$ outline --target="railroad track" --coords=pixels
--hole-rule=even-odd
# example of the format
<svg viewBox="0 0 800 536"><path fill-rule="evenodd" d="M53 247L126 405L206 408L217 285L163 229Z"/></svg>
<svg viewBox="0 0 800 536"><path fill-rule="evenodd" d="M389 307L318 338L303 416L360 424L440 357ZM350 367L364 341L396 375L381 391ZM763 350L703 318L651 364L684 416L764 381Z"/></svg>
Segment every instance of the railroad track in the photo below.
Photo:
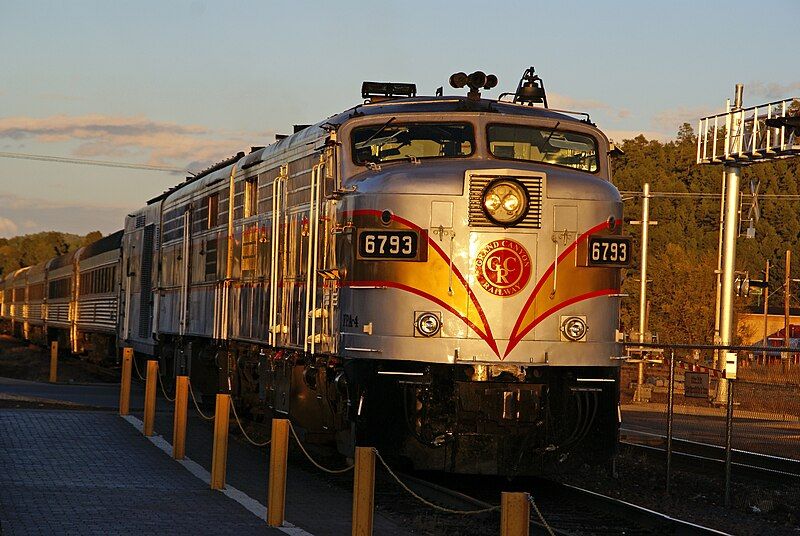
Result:
<svg viewBox="0 0 800 536"><path fill-rule="evenodd" d="M470 509L482 509L498 504L501 491L528 491L533 497L544 519L554 534L574 536L581 535L659 535L670 534L693 535L720 535L726 533L668 516L633 504L577 487L541 479L525 479L512 483L496 478L460 477L456 479L445 477L449 480L456 480L456 486L446 486L436 482L405 474L401 477L414 491L430 500L451 508ZM546 526L532 510L531 523L533 528L532 533L542 533ZM474 528L477 524L473 518L470 523L473 529L453 534L483 534ZM487 522L499 513L481 515ZM496 534L496 519L491 529L487 534Z"/></svg>
<svg viewBox="0 0 800 536"><path fill-rule="evenodd" d="M736 471L749 477L772 481L784 482L788 479L796 480L800 484L800 460L769 455L737 449L732 449L731 462ZM725 462L725 451L723 446L682 439L673 438L673 459L693 467L700 466L706 469L712 467L721 469ZM621 443L630 448L640 449L644 452L660 456L666 456L666 436L649 432L627 429L623 429Z"/></svg>

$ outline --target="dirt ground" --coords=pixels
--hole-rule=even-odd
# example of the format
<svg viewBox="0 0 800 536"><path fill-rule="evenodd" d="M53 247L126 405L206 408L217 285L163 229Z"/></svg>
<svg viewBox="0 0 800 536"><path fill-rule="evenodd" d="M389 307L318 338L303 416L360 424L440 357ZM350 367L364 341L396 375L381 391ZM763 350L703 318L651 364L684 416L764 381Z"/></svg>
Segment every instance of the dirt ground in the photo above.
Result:
<svg viewBox="0 0 800 536"><path fill-rule="evenodd" d="M50 350L32 344L28 344L12 338L6 335L0 335L0 376L35 381L48 381L50 366ZM58 383L77 383L114 382L119 380L118 371L105 371L74 356L60 352L57 373Z"/></svg>
<svg viewBox="0 0 800 536"><path fill-rule="evenodd" d="M800 487L796 481L781 483L763 482L739 478L734 473L731 488L731 509L724 508L724 475L713 469L705 471L673 468L670 496L666 494L665 460L659 460L623 446L617 461L617 478L612 478L606 470L584 466L577 474L560 479L567 483L614 497L678 518L734 534L749 535L778 534L800 534Z"/></svg>

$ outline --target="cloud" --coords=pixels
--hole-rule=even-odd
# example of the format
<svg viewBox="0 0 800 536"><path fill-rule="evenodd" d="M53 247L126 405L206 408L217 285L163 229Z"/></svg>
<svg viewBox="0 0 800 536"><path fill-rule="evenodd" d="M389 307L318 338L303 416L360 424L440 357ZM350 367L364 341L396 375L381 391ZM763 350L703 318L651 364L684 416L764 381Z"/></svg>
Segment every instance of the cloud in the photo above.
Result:
<svg viewBox="0 0 800 536"><path fill-rule="evenodd" d="M800 82L795 82L786 84L774 83L751 82L745 85L745 106L750 106L747 104L746 95L751 94L769 99L789 98L800 94Z"/></svg>
<svg viewBox="0 0 800 536"><path fill-rule="evenodd" d="M17 235L21 232L30 233L52 230L80 234L84 234L98 229L105 234L119 230L123 225L125 216L141 203L133 200L130 205L114 204L63 202L31 197L23 197L12 194L0 194L0 211L3 215L0 219L0 237L8 237ZM31 211L35 211L36 219L31 219Z"/></svg>
<svg viewBox="0 0 800 536"><path fill-rule="evenodd" d="M15 236L18 232L18 227L13 221L9 219L4 217L0 217L0 237L8 237Z"/></svg>
<svg viewBox="0 0 800 536"><path fill-rule="evenodd" d="M59 93L51 92L45 92L37 95L37 97L43 100L50 101L77 101L82 100L82 97L78 96Z"/></svg>
<svg viewBox="0 0 800 536"><path fill-rule="evenodd" d="M73 208L84 209L100 209L107 208L118 209L129 206L127 204L123 204L93 203L61 201L50 199L27 197L6 193L0 193L0 210L5 211L10 210L27 211L29 215L31 210L69 209Z"/></svg>
<svg viewBox="0 0 800 536"><path fill-rule="evenodd" d="M552 92L548 92L548 105L554 108L575 110L580 111L585 109L606 110L612 108L606 103L591 99L578 99Z"/></svg>
<svg viewBox="0 0 800 536"><path fill-rule="evenodd" d="M0 137L18 141L31 139L39 143L73 143L72 155L84 158L128 158L154 165L184 165L188 162L201 162L208 163L217 161L249 146L261 143L270 132L217 131L198 125L187 125L153 120L143 116L114 116L92 114L81 116L57 115L43 118L21 117L0 118Z"/></svg>

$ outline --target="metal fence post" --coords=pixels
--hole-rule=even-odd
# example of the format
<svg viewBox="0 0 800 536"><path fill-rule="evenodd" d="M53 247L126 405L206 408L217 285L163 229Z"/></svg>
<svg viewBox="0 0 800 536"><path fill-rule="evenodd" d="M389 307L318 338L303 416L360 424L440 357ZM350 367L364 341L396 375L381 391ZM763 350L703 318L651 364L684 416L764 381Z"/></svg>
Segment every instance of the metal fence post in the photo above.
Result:
<svg viewBox="0 0 800 536"><path fill-rule="evenodd" d="M188 393L189 377L184 375L176 376L176 383L173 428L173 458L177 460L182 460L185 455L185 445L187 418L188 402Z"/></svg>
<svg viewBox="0 0 800 536"><path fill-rule="evenodd" d="M132 374L132 370L133 348L129 347L125 347L123 350L123 356L121 380L120 391L119 414L122 416L128 415L130 410L130 394Z"/></svg>
<svg viewBox="0 0 800 536"><path fill-rule="evenodd" d="M228 436L229 428L230 404L230 394L217 394L216 399L216 406L214 424L214 438L212 458L211 480L210 485L211 489L224 489L225 484Z"/></svg>
<svg viewBox="0 0 800 536"><path fill-rule="evenodd" d="M52 341L50 349L50 360L49 383L57 383L58 352L58 341Z"/></svg>
<svg viewBox="0 0 800 536"><path fill-rule="evenodd" d="M726 508L730 507L730 494L731 472L731 452L733 416L733 397L735 380L731 379L728 382L727 402L726 425L725 458L725 478L724 505Z"/></svg>
<svg viewBox="0 0 800 536"><path fill-rule="evenodd" d="M353 497L352 536L371 536L373 531L375 473L375 451L373 447L356 447Z"/></svg>
<svg viewBox="0 0 800 536"><path fill-rule="evenodd" d="M512 492L503 492L501 495L501 536L528 536L530 528L530 502L528 493Z"/></svg>
<svg viewBox="0 0 800 536"><path fill-rule="evenodd" d="M675 356L673 350L670 356L669 387L668 391L667 438L666 453L667 457L666 464L666 493L670 494L671 476L672 452L673 426L674 418L674 401L675 379Z"/></svg>
<svg viewBox="0 0 800 536"><path fill-rule="evenodd" d="M272 419L269 474L268 480L267 519L269 526L278 527L283 525L285 514L285 501L288 451L289 429L290 423L288 419Z"/></svg>
<svg viewBox="0 0 800 536"><path fill-rule="evenodd" d="M143 430L144 436L153 436L155 410L156 404L156 384L158 380L158 361L154 360L148 360L147 365L146 386L144 406Z"/></svg>

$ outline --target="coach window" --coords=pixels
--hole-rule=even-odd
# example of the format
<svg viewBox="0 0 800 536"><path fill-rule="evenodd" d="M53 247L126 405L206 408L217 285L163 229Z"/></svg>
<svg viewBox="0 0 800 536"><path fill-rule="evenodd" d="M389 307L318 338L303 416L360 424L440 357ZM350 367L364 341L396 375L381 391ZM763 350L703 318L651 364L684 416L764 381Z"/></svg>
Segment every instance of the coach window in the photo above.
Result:
<svg viewBox="0 0 800 536"><path fill-rule="evenodd" d="M244 213L243 217L246 218L253 216L257 214L258 198L257 177L253 177L245 180L245 188Z"/></svg>
<svg viewBox="0 0 800 536"><path fill-rule="evenodd" d="M598 158L597 141L589 135L552 129L517 125L490 125L487 130L490 153L497 158L539 162L572 168L593 173L598 170Z"/></svg>
<svg viewBox="0 0 800 536"><path fill-rule="evenodd" d="M207 197L207 229L215 228L218 224L219 207L218 209L219 201L219 194L212 194Z"/></svg>
<svg viewBox="0 0 800 536"><path fill-rule="evenodd" d="M474 149L474 132L471 124L465 123L430 123L396 124L391 120L381 124L371 125L354 129L352 135L352 149L354 162L360 165L396 161L412 161L425 158L453 158L470 156Z"/></svg>

